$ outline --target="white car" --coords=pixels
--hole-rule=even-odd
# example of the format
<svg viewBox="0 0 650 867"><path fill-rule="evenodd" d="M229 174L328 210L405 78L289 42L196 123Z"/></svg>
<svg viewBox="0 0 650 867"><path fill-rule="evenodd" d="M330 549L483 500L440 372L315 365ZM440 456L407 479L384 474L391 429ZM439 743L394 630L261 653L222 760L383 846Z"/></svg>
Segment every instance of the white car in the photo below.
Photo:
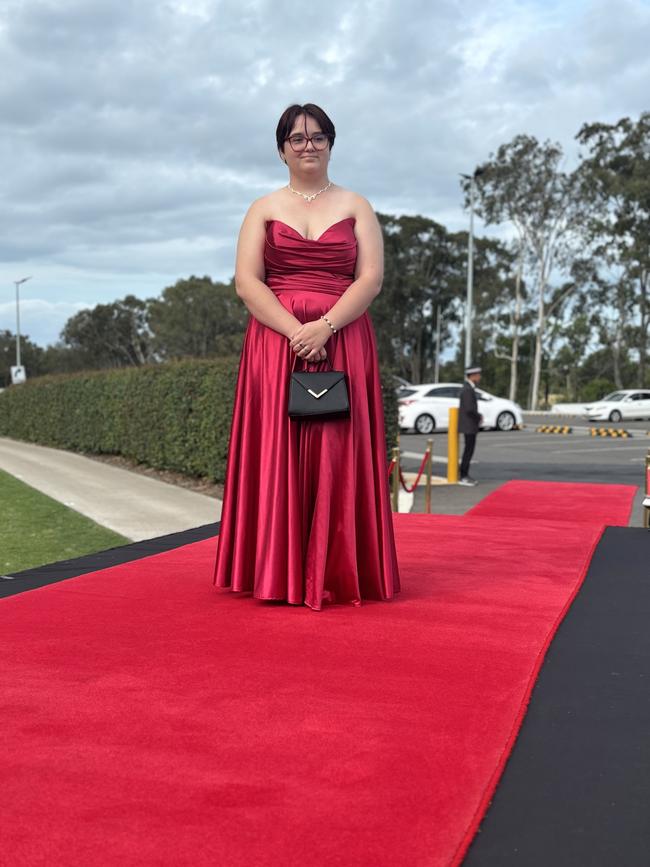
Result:
<svg viewBox="0 0 650 867"><path fill-rule="evenodd" d="M614 391L602 399L586 406L586 417L591 421L603 421L618 422L624 419L650 419L650 390L629 389Z"/></svg>
<svg viewBox="0 0 650 867"><path fill-rule="evenodd" d="M428 434L436 430L444 430L448 429L449 407L458 407L462 383L430 383L409 386L400 390L398 394L399 425L402 430L413 430L417 433ZM509 431L523 423L523 418L520 406L509 400L496 397L477 387L476 392L479 404L479 411L483 418L482 427L505 431Z"/></svg>

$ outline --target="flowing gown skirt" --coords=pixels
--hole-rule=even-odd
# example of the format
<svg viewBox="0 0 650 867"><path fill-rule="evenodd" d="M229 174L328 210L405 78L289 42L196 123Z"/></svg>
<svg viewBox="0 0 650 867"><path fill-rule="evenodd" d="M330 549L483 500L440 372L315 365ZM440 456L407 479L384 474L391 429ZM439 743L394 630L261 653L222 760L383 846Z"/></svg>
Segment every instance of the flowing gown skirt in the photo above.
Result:
<svg viewBox="0 0 650 867"><path fill-rule="evenodd" d="M400 589L389 496L383 409L375 337L369 315L364 314L328 339L326 347L332 368L347 372L351 411L349 419L291 420L287 413L290 374L295 357L286 337L250 318L244 341L235 396L214 581L220 587L252 592L256 598L282 600L320 610L323 602L361 603L361 599L388 600ZM302 322L316 319L330 309L346 286L333 271L305 278L305 269L288 274L283 266L275 276L267 258L267 281L282 304ZM279 253L281 267L285 262L286 247L301 239L298 258L304 259L308 245L319 245L313 253L321 258L323 248L350 246L351 225L337 224L317 241L310 241L273 220L278 248L267 249L266 256ZM307 369L329 369L324 363Z"/></svg>

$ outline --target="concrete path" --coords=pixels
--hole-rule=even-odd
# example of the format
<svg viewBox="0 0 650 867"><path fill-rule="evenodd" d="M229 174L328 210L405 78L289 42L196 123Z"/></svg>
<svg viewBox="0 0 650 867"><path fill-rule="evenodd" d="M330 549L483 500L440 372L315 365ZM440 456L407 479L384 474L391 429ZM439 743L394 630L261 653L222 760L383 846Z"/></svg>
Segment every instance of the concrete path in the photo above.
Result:
<svg viewBox="0 0 650 867"><path fill-rule="evenodd" d="M96 461L74 453L0 437L0 468L43 493L133 541L140 541L218 521L221 514L221 501L126 470Z"/></svg>

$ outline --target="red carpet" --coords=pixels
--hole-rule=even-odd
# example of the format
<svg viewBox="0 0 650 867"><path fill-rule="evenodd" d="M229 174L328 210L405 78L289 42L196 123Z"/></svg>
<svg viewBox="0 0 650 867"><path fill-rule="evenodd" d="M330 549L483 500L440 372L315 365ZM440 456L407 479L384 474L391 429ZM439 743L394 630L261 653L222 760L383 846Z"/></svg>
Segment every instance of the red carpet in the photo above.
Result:
<svg viewBox="0 0 650 867"><path fill-rule="evenodd" d="M626 526L629 522L635 488L627 485L610 485L579 483L534 482L517 480L506 483L487 496L466 514L473 517L516 517L526 521L547 520L556 520L561 522L601 524L613 526Z"/></svg>
<svg viewBox="0 0 650 867"><path fill-rule="evenodd" d="M460 863L511 748L546 647L582 579L602 526L484 517L396 516L397 538L404 590L395 602L329 608L320 613L215 591L210 583L215 541L202 542L5 599L2 603L2 707L3 827L0 862L13 865L372 865L451 865Z"/></svg>

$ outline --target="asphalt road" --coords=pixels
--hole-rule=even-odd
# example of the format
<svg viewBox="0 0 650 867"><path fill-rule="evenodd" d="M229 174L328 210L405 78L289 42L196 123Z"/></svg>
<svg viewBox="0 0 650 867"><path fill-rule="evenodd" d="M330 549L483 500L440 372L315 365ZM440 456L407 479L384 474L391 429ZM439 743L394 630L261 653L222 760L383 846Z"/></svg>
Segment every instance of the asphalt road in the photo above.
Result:
<svg viewBox="0 0 650 867"><path fill-rule="evenodd" d="M631 525L641 526L645 455L650 451L650 422L626 422L615 427L631 432L630 439L592 437L589 432L589 424L582 419L559 418L551 415L526 416L524 430L505 433L490 431L480 433L470 474L481 483L475 489L457 488L434 488L434 510L460 514L499 484L511 479L586 482L639 485L640 489L635 501ZM403 469L416 471L427 444L427 436L402 433L400 443ZM433 433L434 475L446 476L447 432ZM568 435L536 433L535 428L541 424L567 424L573 426L574 432ZM421 511L416 501L413 511Z"/></svg>

